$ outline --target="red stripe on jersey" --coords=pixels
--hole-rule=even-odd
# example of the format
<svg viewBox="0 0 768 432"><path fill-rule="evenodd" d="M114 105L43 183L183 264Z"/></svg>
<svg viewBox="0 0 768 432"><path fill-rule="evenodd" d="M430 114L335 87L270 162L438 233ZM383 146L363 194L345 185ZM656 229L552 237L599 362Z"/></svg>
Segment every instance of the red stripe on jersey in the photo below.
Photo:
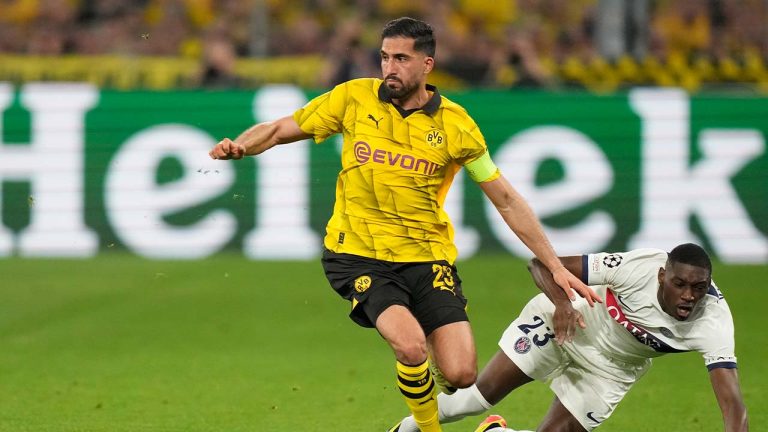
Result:
<svg viewBox="0 0 768 432"><path fill-rule="evenodd" d="M663 352L682 352L683 350L676 349L670 346L660 339L640 326L630 321L623 312L619 303L616 297L610 289L606 289L605 303L608 313L617 323L625 328L636 339L641 343L652 348L656 351Z"/></svg>

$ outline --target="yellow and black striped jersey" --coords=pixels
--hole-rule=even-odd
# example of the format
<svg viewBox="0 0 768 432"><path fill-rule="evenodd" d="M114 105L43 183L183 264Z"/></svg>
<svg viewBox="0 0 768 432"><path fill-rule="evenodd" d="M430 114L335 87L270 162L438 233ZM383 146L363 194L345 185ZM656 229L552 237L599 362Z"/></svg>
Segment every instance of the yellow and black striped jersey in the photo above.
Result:
<svg viewBox="0 0 768 432"><path fill-rule="evenodd" d="M427 85L432 97L422 108L407 111L393 104L381 79L364 78L346 82L315 98L294 113L294 118L304 132L312 135L318 144L335 133L343 133L342 168L337 180L335 209L327 225L327 234L324 240L325 248L338 253L346 253L393 262L418 262L438 260L455 261L457 253L453 240L453 229L443 205L449 186L460 167L488 153L486 143L477 125L462 107L439 94L435 86Z"/></svg>

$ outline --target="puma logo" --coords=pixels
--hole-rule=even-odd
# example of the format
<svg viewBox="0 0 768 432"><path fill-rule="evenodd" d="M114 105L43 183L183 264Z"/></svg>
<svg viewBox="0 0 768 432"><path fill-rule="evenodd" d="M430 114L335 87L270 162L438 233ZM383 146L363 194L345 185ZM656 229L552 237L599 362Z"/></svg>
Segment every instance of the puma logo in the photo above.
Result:
<svg viewBox="0 0 768 432"><path fill-rule="evenodd" d="M383 117L378 119L378 121L372 114L368 114L367 118L373 121L376 125L377 129L379 128L379 123L383 118Z"/></svg>

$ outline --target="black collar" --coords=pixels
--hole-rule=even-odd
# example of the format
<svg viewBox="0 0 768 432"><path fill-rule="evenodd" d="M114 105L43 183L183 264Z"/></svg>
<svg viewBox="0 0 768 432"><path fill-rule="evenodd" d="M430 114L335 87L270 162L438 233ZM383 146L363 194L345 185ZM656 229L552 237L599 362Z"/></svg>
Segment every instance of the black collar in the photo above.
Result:
<svg viewBox="0 0 768 432"><path fill-rule="evenodd" d="M408 110L403 109L402 107L392 102L392 99L383 82L379 85L378 94L378 98L383 102L392 104L400 113L404 118L420 109L429 115L435 115L441 104L441 97L438 90L434 85L426 84L426 89L433 92L432 97L422 107Z"/></svg>

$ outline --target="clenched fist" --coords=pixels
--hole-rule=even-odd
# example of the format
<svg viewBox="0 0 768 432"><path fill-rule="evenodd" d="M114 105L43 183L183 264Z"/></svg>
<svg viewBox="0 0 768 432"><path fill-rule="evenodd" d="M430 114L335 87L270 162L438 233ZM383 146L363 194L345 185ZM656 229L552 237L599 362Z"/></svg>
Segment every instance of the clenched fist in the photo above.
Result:
<svg viewBox="0 0 768 432"><path fill-rule="evenodd" d="M209 156L213 159L219 159L223 160L234 159L240 159L246 155L246 149L244 145L235 143L235 142L228 138L224 138L209 152Z"/></svg>

